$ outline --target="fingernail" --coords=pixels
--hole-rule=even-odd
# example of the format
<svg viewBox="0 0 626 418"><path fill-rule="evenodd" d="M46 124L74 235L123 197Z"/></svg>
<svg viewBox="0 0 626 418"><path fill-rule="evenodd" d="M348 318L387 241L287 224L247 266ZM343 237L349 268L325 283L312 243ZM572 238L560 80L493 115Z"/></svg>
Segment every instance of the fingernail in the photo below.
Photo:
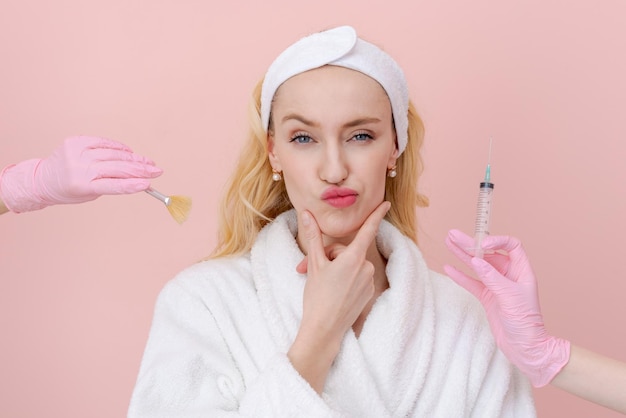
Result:
<svg viewBox="0 0 626 418"><path fill-rule="evenodd" d="M301 217L302 219L302 223L305 227L310 225L311 221L310 215L306 211L302 213Z"/></svg>
<svg viewBox="0 0 626 418"><path fill-rule="evenodd" d="M464 234L459 231L455 229L453 229L449 231L448 235L452 241L457 242L459 242L463 240L463 236Z"/></svg>
<svg viewBox="0 0 626 418"><path fill-rule="evenodd" d="M159 174L163 173L163 171L162 169L155 166L153 166L149 165L148 167L147 165L147 171L152 174Z"/></svg>

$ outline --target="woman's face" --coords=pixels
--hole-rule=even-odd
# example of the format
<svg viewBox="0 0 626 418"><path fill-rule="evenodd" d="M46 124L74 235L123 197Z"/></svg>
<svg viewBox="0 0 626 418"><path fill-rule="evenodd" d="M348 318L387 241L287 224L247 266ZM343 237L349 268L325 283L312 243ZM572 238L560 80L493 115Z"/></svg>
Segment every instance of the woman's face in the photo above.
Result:
<svg viewBox="0 0 626 418"><path fill-rule="evenodd" d="M275 170L281 171L290 200L299 214L305 209L312 213L325 237L325 243L336 242L349 243L367 217L384 199L387 170L395 165L397 154L390 102L383 88L373 79L357 71L335 66L326 66L293 76L277 90L272 107L272 129L270 133L269 152L270 163Z"/></svg>

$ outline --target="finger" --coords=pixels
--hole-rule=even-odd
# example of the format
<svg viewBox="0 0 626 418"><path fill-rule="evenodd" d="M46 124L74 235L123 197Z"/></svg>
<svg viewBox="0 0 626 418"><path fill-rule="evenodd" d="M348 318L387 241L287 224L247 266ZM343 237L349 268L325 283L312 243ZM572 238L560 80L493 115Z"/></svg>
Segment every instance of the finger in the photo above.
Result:
<svg viewBox="0 0 626 418"><path fill-rule="evenodd" d="M307 243L307 255L308 261L307 266L312 263L315 265L327 261L324 250L322 235L317 222L309 211L306 210L301 213L301 219L304 232L304 236Z"/></svg>
<svg viewBox="0 0 626 418"><path fill-rule="evenodd" d="M476 239L466 234L459 230L455 229L451 229L448 234L448 237L454 245L455 245L461 250L468 254L470 258L476 255L477 251ZM483 251L485 257L489 255L495 252L485 247L484 243L481 242L481 247Z"/></svg>
<svg viewBox="0 0 626 418"><path fill-rule="evenodd" d="M346 247L343 245L338 243L334 243L325 247L324 249L327 259L330 261L334 260ZM301 274L305 274L307 271L308 257L305 255L304 257L296 267L296 271Z"/></svg>
<svg viewBox="0 0 626 418"><path fill-rule="evenodd" d="M483 247L494 251L501 250L509 252L513 251L517 249L521 246L521 242L516 238L510 236L502 235L489 235L484 237L483 242Z"/></svg>
<svg viewBox="0 0 626 418"><path fill-rule="evenodd" d="M301 274L306 274L307 272L308 258L309 257L305 256L304 257L296 267L296 271Z"/></svg>
<svg viewBox="0 0 626 418"><path fill-rule="evenodd" d="M382 220L387 213L391 206L391 202L384 201L370 214L358 231L355 238L348 247L360 252L365 253L378 232L378 228Z"/></svg>
<svg viewBox="0 0 626 418"><path fill-rule="evenodd" d="M146 179L139 179L135 178L125 179L112 179L109 178L105 179L97 179L90 182L93 192L99 195L109 195L130 194L140 192L146 190L150 185L150 181Z"/></svg>
<svg viewBox="0 0 626 418"><path fill-rule="evenodd" d="M466 251L465 243L461 243L460 246L453 239L450 234L445 238L445 243L448 249L460 260L465 264L471 267L471 264L470 264L472 256Z"/></svg>
<svg viewBox="0 0 626 418"><path fill-rule="evenodd" d="M105 148L95 148L84 151L82 155L86 158L95 161L117 161L138 162L151 165L155 165L154 161L144 156L125 150Z"/></svg>
<svg viewBox="0 0 626 418"><path fill-rule="evenodd" d="M466 250L472 248L474 248L475 244L475 239L472 237L457 229L450 229L447 236L451 241L453 243L461 249Z"/></svg>
<svg viewBox="0 0 626 418"><path fill-rule="evenodd" d="M484 260L479 258L473 258L471 262L473 269L486 287L491 290L496 292L509 282L513 282L515 280L503 275L494 268L491 264Z"/></svg>
<svg viewBox="0 0 626 418"><path fill-rule="evenodd" d="M522 245L520 240L511 236L486 236L483 241L483 248L495 251L502 250L507 252L512 263L529 263L528 258Z"/></svg>
<svg viewBox="0 0 626 418"><path fill-rule="evenodd" d="M132 152L131 148L124 144L116 141L105 138L88 136L73 136L75 137L70 137L65 140L65 145L81 146L86 149L101 148L105 148L121 150L125 151Z"/></svg>
<svg viewBox="0 0 626 418"><path fill-rule="evenodd" d="M459 285L475 296L476 298L480 299L483 292L486 286L478 280L466 275L466 274L453 267L448 265L444 265L444 270L447 275L454 281Z"/></svg>
<svg viewBox="0 0 626 418"><path fill-rule="evenodd" d="M150 179L158 177L162 174L163 170L155 166L139 162L129 161L100 161L91 164L90 168L95 175L93 179L110 178L116 179L135 178L141 178Z"/></svg>

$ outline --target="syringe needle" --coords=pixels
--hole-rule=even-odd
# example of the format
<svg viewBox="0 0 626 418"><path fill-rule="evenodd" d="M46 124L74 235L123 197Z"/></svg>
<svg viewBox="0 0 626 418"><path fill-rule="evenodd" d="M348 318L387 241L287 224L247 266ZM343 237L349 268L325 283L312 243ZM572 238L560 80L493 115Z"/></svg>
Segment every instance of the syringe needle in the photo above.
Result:
<svg viewBox="0 0 626 418"><path fill-rule="evenodd" d="M488 155L486 170L485 177L485 182L490 182L490 164L492 148L492 137L490 137L490 139Z"/></svg>

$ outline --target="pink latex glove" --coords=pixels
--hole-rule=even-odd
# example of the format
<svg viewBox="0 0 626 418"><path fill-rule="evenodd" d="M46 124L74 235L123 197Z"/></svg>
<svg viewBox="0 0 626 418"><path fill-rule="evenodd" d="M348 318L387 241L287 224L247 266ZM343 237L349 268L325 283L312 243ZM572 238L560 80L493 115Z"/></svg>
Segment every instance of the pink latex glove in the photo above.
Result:
<svg viewBox="0 0 626 418"><path fill-rule="evenodd" d="M81 136L68 138L46 159L31 159L5 168L0 174L0 198L9 210L18 213L40 209L50 205L87 202L105 194L124 194L142 191L149 187L151 179L160 175L163 171L156 167L152 161L142 156L133 153L131 149L122 143L102 138Z"/></svg>
<svg viewBox="0 0 626 418"><path fill-rule="evenodd" d="M535 387L546 386L568 362L570 355L570 342L566 340L549 335L545 329L539 302L537 284L532 268L519 240L508 236L489 236L484 238L482 245L488 254L482 259L473 257L465 250L474 246L474 239L457 230L450 230L445 243L451 251L477 274L481 281L470 277L453 267L444 265L445 272L456 282L478 298L485 309L490 326L498 346L511 362L519 368L530 380Z"/></svg>

